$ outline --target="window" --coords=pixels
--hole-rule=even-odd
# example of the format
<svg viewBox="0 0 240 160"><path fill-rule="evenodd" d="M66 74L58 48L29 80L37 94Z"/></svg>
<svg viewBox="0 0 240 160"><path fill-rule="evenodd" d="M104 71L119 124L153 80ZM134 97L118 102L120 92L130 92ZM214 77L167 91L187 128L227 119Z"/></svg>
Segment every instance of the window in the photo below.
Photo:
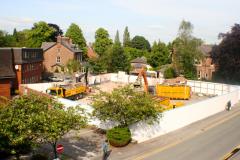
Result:
<svg viewBox="0 0 240 160"><path fill-rule="evenodd" d="M56 60L56 63L60 63L61 61L61 59L59 55Z"/></svg>
<svg viewBox="0 0 240 160"><path fill-rule="evenodd" d="M201 78L201 71L198 71L198 78Z"/></svg>

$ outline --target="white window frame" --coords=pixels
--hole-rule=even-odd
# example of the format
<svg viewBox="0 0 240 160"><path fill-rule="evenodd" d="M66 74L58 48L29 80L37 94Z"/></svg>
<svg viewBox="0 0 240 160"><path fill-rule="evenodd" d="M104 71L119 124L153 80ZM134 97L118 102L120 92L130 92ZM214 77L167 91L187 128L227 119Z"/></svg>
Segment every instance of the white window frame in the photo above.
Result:
<svg viewBox="0 0 240 160"><path fill-rule="evenodd" d="M61 58L62 57L58 56L56 58L56 63L61 63Z"/></svg>

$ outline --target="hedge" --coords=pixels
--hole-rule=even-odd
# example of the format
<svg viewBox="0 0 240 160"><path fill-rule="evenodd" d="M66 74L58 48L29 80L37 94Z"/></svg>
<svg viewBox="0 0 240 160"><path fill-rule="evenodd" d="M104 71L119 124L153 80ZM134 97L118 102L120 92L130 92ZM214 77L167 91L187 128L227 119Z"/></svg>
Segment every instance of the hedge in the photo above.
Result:
<svg viewBox="0 0 240 160"><path fill-rule="evenodd" d="M114 128L113 128L107 131L107 139L108 139L110 144L115 147L122 147L127 145L131 140L131 134L129 129L125 127L116 127Z"/></svg>

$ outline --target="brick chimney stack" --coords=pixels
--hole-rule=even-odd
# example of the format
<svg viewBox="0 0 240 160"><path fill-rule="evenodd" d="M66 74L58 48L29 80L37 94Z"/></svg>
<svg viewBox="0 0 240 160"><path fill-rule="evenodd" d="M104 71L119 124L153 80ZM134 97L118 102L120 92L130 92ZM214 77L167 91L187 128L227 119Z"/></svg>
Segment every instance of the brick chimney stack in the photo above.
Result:
<svg viewBox="0 0 240 160"><path fill-rule="evenodd" d="M61 35L58 35L57 38L57 43L61 43L62 42L62 38Z"/></svg>

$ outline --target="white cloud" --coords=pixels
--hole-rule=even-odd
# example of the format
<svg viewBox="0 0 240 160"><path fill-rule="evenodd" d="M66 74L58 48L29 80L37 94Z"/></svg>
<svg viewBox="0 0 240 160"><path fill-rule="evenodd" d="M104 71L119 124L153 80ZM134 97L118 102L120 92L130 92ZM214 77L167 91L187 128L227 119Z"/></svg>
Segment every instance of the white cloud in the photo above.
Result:
<svg viewBox="0 0 240 160"><path fill-rule="evenodd" d="M34 22L34 19L27 17L0 17L0 29L3 30L7 31L8 32L12 32L14 28L20 29L21 31L21 29L30 28Z"/></svg>

